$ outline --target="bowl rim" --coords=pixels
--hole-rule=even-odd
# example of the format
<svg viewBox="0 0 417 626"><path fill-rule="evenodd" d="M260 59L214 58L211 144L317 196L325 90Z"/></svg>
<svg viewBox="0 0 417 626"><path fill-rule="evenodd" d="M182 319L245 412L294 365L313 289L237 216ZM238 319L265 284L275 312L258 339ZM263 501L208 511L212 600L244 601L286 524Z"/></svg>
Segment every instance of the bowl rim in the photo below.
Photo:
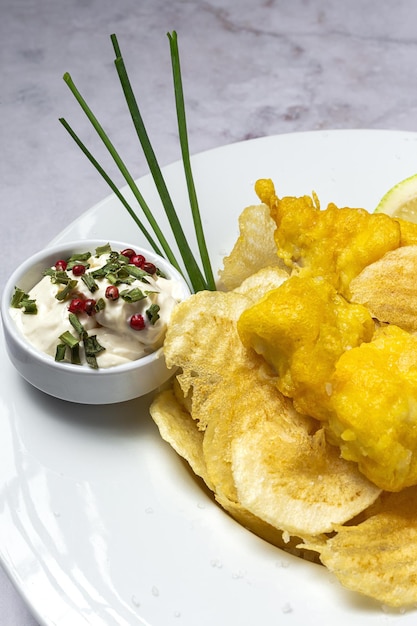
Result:
<svg viewBox="0 0 417 626"><path fill-rule="evenodd" d="M162 357L163 345L150 353L130 362L104 368L95 369L66 362L56 362L52 356L40 351L31 344L20 331L10 314L10 301L15 288L33 266L42 263L44 259L52 258L56 260L62 256L71 254L75 249L84 250L109 243L112 249L125 249L129 247L148 258L159 266L173 279L178 281L181 285L184 297L181 301L190 296L192 292L183 276L169 261L155 252L140 245L136 245L131 242L101 238L74 240L46 247L31 255L14 270L7 280L2 294L0 308L3 325L6 332L19 345L20 349L29 353L33 360L63 372L77 372L90 377L95 376L110 377L116 373L122 374L145 366ZM45 269L50 266L47 261L44 265ZM30 288L35 285L36 281Z"/></svg>

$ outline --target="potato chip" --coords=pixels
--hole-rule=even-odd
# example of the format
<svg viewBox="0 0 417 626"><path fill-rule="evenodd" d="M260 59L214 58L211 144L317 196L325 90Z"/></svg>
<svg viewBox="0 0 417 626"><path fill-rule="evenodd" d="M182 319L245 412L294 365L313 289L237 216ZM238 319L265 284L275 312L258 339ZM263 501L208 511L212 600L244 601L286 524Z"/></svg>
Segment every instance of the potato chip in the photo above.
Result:
<svg viewBox="0 0 417 626"><path fill-rule="evenodd" d="M282 285L289 277L288 271L278 266L269 266L262 269L245 279L239 286L234 289L234 292L242 294L246 296L254 303L256 302L268 292Z"/></svg>
<svg viewBox="0 0 417 626"><path fill-rule="evenodd" d="M216 500L236 521L258 536L272 544L302 558L317 562L317 556L310 551L297 547L301 539L297 537L283 536L283 531L272 526L245 509L238 502L230 500L224 493L225 489L219 492L209 479L202 448L203 438L208 436L209 428L205 435L198 428L196 422L182 406L173 390L169 389L161 392L155 399L151 406L151 415L159 429L162 438L183 458L188 462L193 472L204 480L207 486L212 490ZM219 460L223 461L222 453Z"/></svg>
<svg viewBox="0 0 417 626"><path fill-rule="evenodd" d="M415 287L417 272L417 245L402 247L387 253L379 260L367 266L351 283L351 300L365 305L373 316L381 322L385 322L397 325L410 332L417 332L417 291Z"/></svg>
<svg viewBox="0 0 417 626"><path fill-rule="evenodd" d="M360 474L354 465L341 459L337 449L326 443L322 429L312 435L300 429L296 432L288 432L277 425L276 420L261 420L252 428L232 440L232 469L239 502L248 510L275 527L284 529L293 535L304 536L332 532L334 525L346 522L374 502L381 491Z"/></svg>
<svg viewBox="0 0 417 626"><path fill-rule="evenodd" d="M238 502L232 467L232 443L245 432L252 432L259 421L270 419L275 421L276 428L285 432L288 439L290 431L309 430L314 426L311 419L295 413L291 403L278 392L273 381L266 376L262 380L257 369L241 368L223 381L195 414L196 418L208 423L203 444L203 450L210 479L217 493L233 501Z"/></svg>
<svg viewBox="0 0 417 626"><path fill-rule="evenodd" d="M167 332L164 347L165 357L168 367L179 366L186 371L192 370L194 375L189 378L192 386L194 376L202 372L209 378L213 375L220 375L229 368L238 367L246 358L246 350L236 339L232 331L240 314L248 306L249 300L242 294L203 291L196 294L190 298L182 302L174 309Z"/></svg>
<svg viewBox="0 0 417 626"><path fill-rule="evenodd" d="M278 257L274 237L276 225L270 216L269 208L265 204L248 207L243 211L239 219L239 226L240 234L230 255L224 258L224 268L219 272L220 280L220 288L231 290L239 286L245 278L249 277L263 267L278 265L285 267Z"/></svg>
<svg viewBox="0 0 417 626"><path fill-rule="evenodd" d="M240 315L251 303L270 289L271 285L280 284L286 275L278 268L267 267L261 270L242 285L234 292L201 292L181 303L174 309L164 344L165 357L168 367L179 366L181 370L178 379L183 395L188 399L188 408L204 401L205 397L212 392L213 388L233 370L242 366L251 368L263 365L263 359L243 346L237 335L236 322ZM205 429L206 423L201 421L201 428Z"/></svg>
<svg viewBox="0 0 417 626"><path fill-rule="evenodd" d="M237 338L236 320L248 304L249 300L242 294L215 292L201 292L181 303L174 309L168 329L164 346L165 357L168 367L180 367L181 371L177 377L183 395L189 398L193 413L230 371L247 362L248 352ZM205 429L206 423L200 422L201 429Z"/></svg>
<svg viewBox="0 0 417 626"><path fill-rule="evenodd" d="M412 487L397 493L384 494L378 511L363 522L355 526L337 526L337 534L325 542L306 542L305 547L319 552L322 563L332 571L346 588L374 598L384 604L394 607L405 607L417 604L417 487Z"/></svg>
<svg viewBox="0 0 417 626"><path fill-rule="evenodd" d="M208 479L206 464L202 453L203 433L197 428L196 423L188 412L181 406L172 390L167 390L160 393L152 404L150 410L153 419L158 427L161 437L172 446L177 453L188 462L194 473L202 478L211 490L213 487Z"/></svg>
<svg viewBox="0 0 417 626"><path fill-rule="evenodd" d="M167 390L160 393L152 404L151 409L151 414L159 429L162 438L183 458L188 462L193 472L204 480L207 486L214 492L214 488L208 478L206 465L202 450L203 433L198 429L195 421L188 412L184 410L172 390ZM315 562L319 559L311 551L296 547L300 542L300 537L291 538L284 536L282 531L268 524L245 509L238 503L230 500L223 495L215 494L216 500L237 522L266 541L295 555Z"/></svg>
<svg viewBox="0 0 417 626"><path fill-rule="evenodd" d="M290 536L286 533L272 526L254 515L245 509L238 503L230 501L223 497L216 495L216 499L220 506L226 511L240 524L269 543L293 555L315 563L319 563L319 559L318 554L310 550L305 549L299 538Z"/></svg>

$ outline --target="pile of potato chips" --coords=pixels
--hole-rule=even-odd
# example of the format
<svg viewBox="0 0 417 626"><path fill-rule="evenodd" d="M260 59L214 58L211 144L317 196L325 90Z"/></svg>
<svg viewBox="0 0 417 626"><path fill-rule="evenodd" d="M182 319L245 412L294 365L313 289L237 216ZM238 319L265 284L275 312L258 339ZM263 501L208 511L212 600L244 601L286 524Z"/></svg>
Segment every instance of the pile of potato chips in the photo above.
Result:
<svg viewBox="0 0 417 626"><path fill-rule="evenodd" d="M273 544L296 555L326 565L345 586L391 607L408 607L417 603L417 487L413 486L396 493L381 490L361 473L356 464L341 458L339 448L328 443L322 422L297 412L291 400L277 390L277 373L253 350L242 344L237 329L237 322L243 312L257 302L268 292L286 282L293 270L277 255L276 222L272 219L267 194L260 192L262 204L245 209L239 219L240 234L232 252L224 261L219 291L197 293L176 307L169 326L164 347L167 365L178 369L172 386L157 395L151 407L151 414L162 436L205 482L219 504L241 524ZM367 305L373 316L392 316L411 332L417 329L416 296L406 270L417 268L417 247L411 237L395 252L374 261L358 274L353 286L358 299ZM306 199L291 198L295 211ZM271 194L271 183L264 188ZM400 267L401 280L396 279Z"/></svg>

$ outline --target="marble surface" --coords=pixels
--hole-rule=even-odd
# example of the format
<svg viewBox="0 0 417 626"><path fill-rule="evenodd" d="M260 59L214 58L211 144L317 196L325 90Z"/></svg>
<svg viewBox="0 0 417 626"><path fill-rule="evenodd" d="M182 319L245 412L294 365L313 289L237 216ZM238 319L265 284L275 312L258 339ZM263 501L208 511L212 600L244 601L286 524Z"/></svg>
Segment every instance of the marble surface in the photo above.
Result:
<svg viewBox="0 0 417 626"><path fill-rule="evenodd" d="M109 193L107 187L70 139L57 119L63 115L93 148L98 144L61 76L68 71L112 137L136 177L148 172L138 151L113 64L113 51L108 35L117 33L133 85L137 86L142 112L161 164L179 159L167 32L174 30L178 32L189 126L190 148L193 153L248 138L304 130L346 128L372 128L417 131L417 41L415 35L417 4L410 0L385 1L367 0L291 0L214 0L202 2L187 0L2 0L0 10L0 67L1 71L0 164L2 213L0 283L4 283L16 263L27 254L37 251L74 219ZM37 623L0 569L0 625L32 626Z"/></svg>

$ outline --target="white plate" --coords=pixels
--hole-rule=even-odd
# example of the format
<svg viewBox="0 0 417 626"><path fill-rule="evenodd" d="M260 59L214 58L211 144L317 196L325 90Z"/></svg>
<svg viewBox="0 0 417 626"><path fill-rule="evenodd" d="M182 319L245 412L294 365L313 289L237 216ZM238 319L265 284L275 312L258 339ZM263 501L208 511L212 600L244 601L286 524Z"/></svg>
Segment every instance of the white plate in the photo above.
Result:
<svg viewBox="0 0 417 626"><path fill-rule="evenodd" d="M415 623L416 613L384 612L379 605L344 590L324 568L292 557L267 544L234 522L217 506L168 445L161 441L148 413L149 398L107 407L78 406L49 398L26 384L8 362L1 338L2 372L0 387L0 559L41 624L65 626L92 625L215 626L275 626L282 623L350 626L355 620L362 625ZM330 200L341 206L360 206L372 210L388 187L417 171L417 134L388 131L322 131L262 138L213 150L193 158L196 183L210 250L216 268L237 237L237 218L244 206L258 202L252 187L258 177L272 177L280 194L303 195L315 190L324 206ZM133 239L136 228L119 201L110 196L68 227L54 242L80 238ZM189 223L183 173L178 163L164 169L177 206L185 207L183 219ZM144 178L141 185L142 192L157 212L160 208L150 178ZM145 243L138 230L137 244Z"/></svg>

